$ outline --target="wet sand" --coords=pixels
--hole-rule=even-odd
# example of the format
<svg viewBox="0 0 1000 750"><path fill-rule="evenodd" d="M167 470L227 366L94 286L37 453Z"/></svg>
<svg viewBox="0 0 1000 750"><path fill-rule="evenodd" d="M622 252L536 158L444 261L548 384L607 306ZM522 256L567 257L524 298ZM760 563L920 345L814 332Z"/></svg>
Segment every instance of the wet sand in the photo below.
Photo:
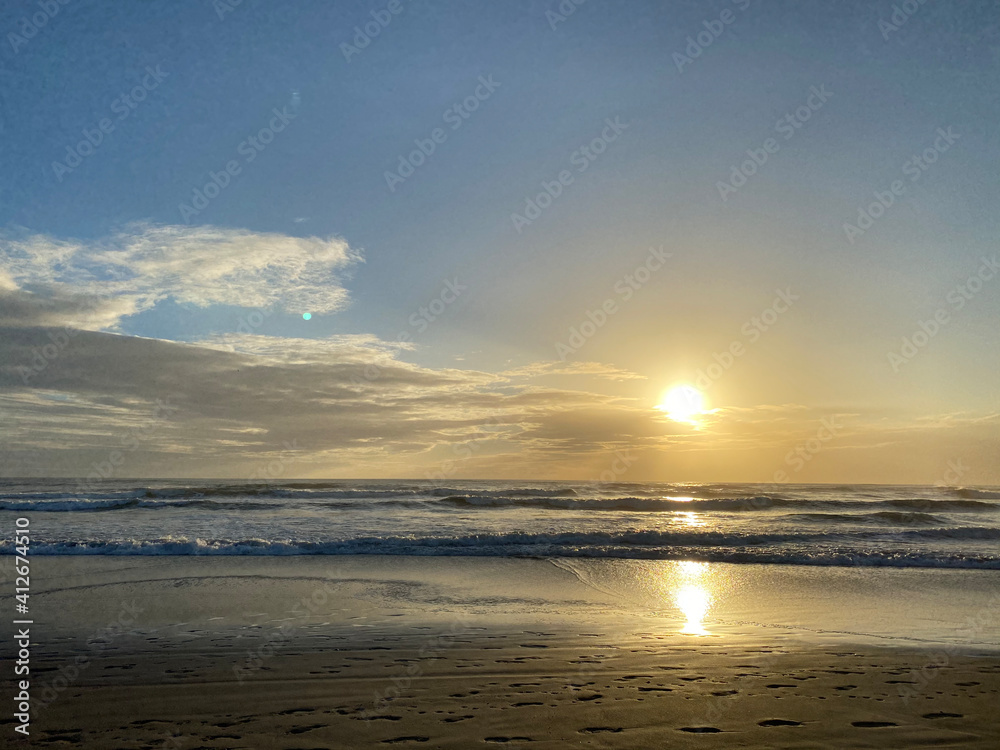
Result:
<svg viewBox="0 0 1000 750"><path fill-rule="evenodd" d="M599 565L571 571L548 561L419 558L163 559L36 558L33 637L31 746L58 748L300 748L417 747L434 748L893 747L995 747L999 738L1000 659L995 645L997 607L982 595L1000 581L994 574L943 576L953 590L965 581L970 610L941 614L969 624L950 638L907 638L908 629L927 637L928 624L889 623L877 635L812 628L817 613L803 605L801 582L827 579L826 607L838 582L863 597L863 581L882 581L881 571L829 572L723 570L720 578L788 582L774 597L797 604L787 612L758 594L743 601L690 581L706 581L720 570ZM630 590L623 578L651 568L666 590L646 583ZM931 599L936 577L915 570L893 585L919 580ZM843 593L833 602L832 623L859 603ZM9 717L0 729L10 746L18 746ZM754 600L761 616L743 620ZM779 622L798 608L798 621Z"/></svg>

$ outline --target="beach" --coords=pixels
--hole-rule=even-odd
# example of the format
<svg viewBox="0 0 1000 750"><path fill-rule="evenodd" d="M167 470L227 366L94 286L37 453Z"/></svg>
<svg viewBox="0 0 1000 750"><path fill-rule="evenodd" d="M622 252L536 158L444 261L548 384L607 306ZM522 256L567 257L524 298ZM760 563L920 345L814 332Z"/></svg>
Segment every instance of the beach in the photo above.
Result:
<svg viewBox="0 0 1000 750"><path fill-rule="evenodd" d="M994 708L1000 689L1000 575L995 571L740 565L663 561L384 556L275 557L55 556L34 559L31 744L46 747L142 748L573 747L604 748L719 747L994 747L1000 735Z"/></svg>
<svg viewBox="0 0 1000 750"><path fill-rule="evenodd" d="M680 749L1000 749L1000 254L997 244L1000 3L679 1L347 2L24 0L0 3L0 152L0 696L0 750Z"/></svg>

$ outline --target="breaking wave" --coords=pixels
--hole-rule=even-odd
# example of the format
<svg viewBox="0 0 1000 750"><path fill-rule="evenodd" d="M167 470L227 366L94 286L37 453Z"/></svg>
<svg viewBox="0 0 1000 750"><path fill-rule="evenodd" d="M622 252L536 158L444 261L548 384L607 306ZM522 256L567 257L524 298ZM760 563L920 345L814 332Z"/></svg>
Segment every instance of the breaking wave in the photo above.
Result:
<svg viewBox="0 0 1000 750"><path fill-rule="evenodd" d="M815 546L816 534L694 534L642 531L620 533L506 534L478 534L450 537L365 537L339 541L170 538L150 540L117 539L47 543L37 540L32 546L33 555L220 555L237 556L348 555L365 554L445 556L629 558L718 562L841 566L928 567L1000 569L1000 555L944 553L905 549L875 549L844 544ZM0 552L12 553L12 544L0 544ZM1000 538L1000 530L990 529L988 538ZM943 529L935 532L963 531ZM923 534L922 530L906 533Z"/></svg>

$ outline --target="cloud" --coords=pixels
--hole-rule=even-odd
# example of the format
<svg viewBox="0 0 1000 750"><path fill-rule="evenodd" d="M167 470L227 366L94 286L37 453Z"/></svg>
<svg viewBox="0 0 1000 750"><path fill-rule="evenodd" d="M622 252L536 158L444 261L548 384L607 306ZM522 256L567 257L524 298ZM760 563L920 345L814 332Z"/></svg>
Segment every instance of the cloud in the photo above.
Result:
<svg viewBox="0 0 1000 750"><path fill-rule="evenodd" d="M205 226L196 227L135 223L107 238L91 242L62 240L38 234L0 235L0 323L8 325L67 325L92 330L114 330L122 318L149 309L164 299L205 308L211 305L275 308L291 312L329 313L344 308L350 299L341 279L350 266L363 260L342 238L301 238L278 234Z"/></svg>
<svg viewBox="0 0 1000 750"><path fill-rule="evenodd" d="M0 328L0 449L9 475L86 476L118 450L124 457L113 476L198 476L249 477L260 463L280 455L287 445L298 446L291 476L597 478L618 450L627 450L636 458L623 481L657 478L669 480L768 481L797 446L808 446L831 412L794 404L718 409L699 430L669 420L648 402L596 392L545 387L529 378L514 384L507 375L471 370L423 367L400 360L401 346L367 335L339 336L320 341L233 335L193 344L97 332L33 327ZM949 415L920 421L867 419L839 412L842 427L793 481L850 481L855 471L874 481L913 476L914 460L926 467L926 481L934 482L950 458L962 458L974 468L964 481L993 476L998 416ZM527 367L525 371L549 372L548 367Z"/></svg>
<svg viewBox="0 0 1000 750"><path fill-rule="evenodd" d="M594 362L540 362L527 365L506 371L500 374L512 378L532 378L544 375L581 375L598 377L613 380L646 379L646 377L626 369L604 363Z"/></svg>
<svg viewBox="0 0 1000 750"><path fill-rule="evenodd" d="M400 347L370 336L343 336L321 341L288 340L257 336L227 336L207 343L188 344L80 330L71 336L47 328L13 327L0 330L0 388L5 415L12 426L0 439L0 449L9 452L14 465L29 466L38 455L78 473L125 442L134 431L153 421L158 427L122 474L155 473L183 458L181 474L239 475L243 462L259 459L286 442L294 441L308 452L314 468L321 473L346 462L356 468L429 452L436 446L476 440L518 441L524 423L539 414L603 400L603 396L524 385L513 388L505 378L481 371L425 368L395 359ZM159 403L170 404L170 415L158 419L155 415Z"/></svg>
<svg viewBox="0 0 1000 750"><path fill-rule="evenodd" d="M38 284L33 291L0 288L0 326L21 325L32 325L58 327L65 326L92 330L107 329L116 326L119 320L138 311L137 300L131 297L103 297L75 292L66 286Z"/></svg>

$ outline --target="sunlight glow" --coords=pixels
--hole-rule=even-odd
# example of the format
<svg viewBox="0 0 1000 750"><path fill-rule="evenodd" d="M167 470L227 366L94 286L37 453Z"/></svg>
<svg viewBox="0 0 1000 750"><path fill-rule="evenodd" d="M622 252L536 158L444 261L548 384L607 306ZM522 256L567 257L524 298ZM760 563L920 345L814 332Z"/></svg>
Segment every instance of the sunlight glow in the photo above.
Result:
<svg viewBox="0 0 1000 750"><path fill-rule="evenodd" d="M708 633L703 624L703 620L709 609L711 601L708 591L702 586L695 584L689 584L680 588L675 595L675 602L685 617L686 621L680 632L686 634L707 635Z"/></svg>
<svg viewBox="0 0 1000 750"><path fill-rule="evenodd" d="M675 421L691 424L697 424L699 416L705 412L705 404L704 395L697 389L688 385L681 385L671 389L664 394L662 401L656 408L666 413L669 418Z"/></svg>
<svg viewBox="0 0 1000 750"><path fill-rule="evenodd" d="M699 635L708 635L709 631L704 626L704 619L712 604L712 596L703 576L710 570L705 562L689 561L680 561L677 565L679 576L684 583L677 589L673 600L685 618L685 622L679 632L686 634Z"/></svg>
<svg viewBox="0 0 1000 750"><path fill-rule="evenodd" d="M689 511L678 511L676 514L677 521L683 526L688 527L703 527L707 526L706 522L702 519L700 515L695 512Z"/></svg>

